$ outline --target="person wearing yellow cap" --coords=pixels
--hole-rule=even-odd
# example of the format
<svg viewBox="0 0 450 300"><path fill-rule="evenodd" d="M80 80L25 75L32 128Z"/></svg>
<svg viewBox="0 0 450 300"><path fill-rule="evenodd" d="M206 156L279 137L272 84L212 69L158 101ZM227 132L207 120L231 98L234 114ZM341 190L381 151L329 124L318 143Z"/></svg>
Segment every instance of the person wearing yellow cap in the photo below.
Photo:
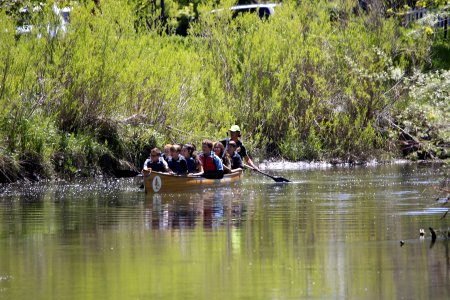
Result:
<svg viewBox="0 0 450 300"><path fill-rule="evenodd" d="M245 147L239 138L240 138L240 127L237 125L232 125L229 130L230 137L226 139L221 141L221 142L225 147L226 150L228 148L228 144L230 141L234 141L236 143L237 147L236 151L241 157L244 161L247 164L251 167L256 170L260 169L254 164L252 160L248 154L246 149Z"/></svg>

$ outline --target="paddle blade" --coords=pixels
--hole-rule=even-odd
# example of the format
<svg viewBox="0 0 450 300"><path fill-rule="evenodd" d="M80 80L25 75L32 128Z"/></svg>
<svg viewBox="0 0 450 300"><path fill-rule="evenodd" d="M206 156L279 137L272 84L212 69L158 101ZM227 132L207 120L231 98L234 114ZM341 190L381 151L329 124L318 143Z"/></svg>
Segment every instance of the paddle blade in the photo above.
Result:
<svg viewBox="0 0 450 300"><path fill-rule="evenodd" d="M291 181L282 177L279 177L277 176L272 178L277 182L291 182Z"/></svg>

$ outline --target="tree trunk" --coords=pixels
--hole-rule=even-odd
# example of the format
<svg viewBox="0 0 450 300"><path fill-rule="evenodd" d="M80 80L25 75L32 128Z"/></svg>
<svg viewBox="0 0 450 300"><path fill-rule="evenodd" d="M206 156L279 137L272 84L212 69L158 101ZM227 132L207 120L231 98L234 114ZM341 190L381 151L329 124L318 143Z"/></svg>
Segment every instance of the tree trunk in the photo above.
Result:
<svg viewBox="0 0 450 300"><path fill-rule="evenodd" d="M165 2L164 0L160 0L161 10L161 14L160 18L161 18L162 25L165 25L166 23L165 6Z"/></svg>
<svg viewBox="0 0 450 300"><path fill-rule="evenodd" d="M448 15L444 21L444 39L448 38L447 37L448 25L448 20L449 18Z"/></svg>

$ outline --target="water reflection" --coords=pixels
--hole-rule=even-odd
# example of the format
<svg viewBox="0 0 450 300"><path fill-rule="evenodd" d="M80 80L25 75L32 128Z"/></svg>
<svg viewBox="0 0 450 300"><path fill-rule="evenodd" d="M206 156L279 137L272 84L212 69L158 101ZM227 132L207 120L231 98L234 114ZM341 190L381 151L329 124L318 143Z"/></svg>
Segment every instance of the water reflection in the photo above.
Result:
<svg viewBox="0 0 450 300"><path fill-rule="evenodd" d="M242 218L246 211L245 203L241 199L240 195L230 190L219 189L197 193L173 194L161 194L147 195L145 199L145 218L146 228L166 230L175 229L191 229L197 226L201 226L206 229L213 230L225 225L239 227L242 222Z"/></svg>
<svg viewBox="0 0 450 300"><path fill-rule="evenodd" d="M27 299L32 294L34 299L211 299L291 299L306 298L363 299L426 298L447 299L450 295L450 267L448 241L444 233L448 230L448 218L442 218L446 203L441 194L437 195L430 187L439 183L445 171L434 167L412 166L290 171L280 175L293 180L293 184L278 184L256 174L246 174L242 186L182 194L145 195L139 188L140 180L109 180L71 183L39 184L0 190L0 299ZM436 229L437 239L433 242L428 227ZM419 228L426 228L425 238L419 238Z"/></svg>

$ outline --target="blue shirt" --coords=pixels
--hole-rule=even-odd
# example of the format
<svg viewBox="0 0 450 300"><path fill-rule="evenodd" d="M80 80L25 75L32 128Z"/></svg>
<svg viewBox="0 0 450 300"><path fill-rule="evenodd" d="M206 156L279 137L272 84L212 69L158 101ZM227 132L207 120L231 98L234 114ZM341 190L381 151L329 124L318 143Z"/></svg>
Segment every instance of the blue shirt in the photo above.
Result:
<svg viewBox="0 0 450 300"><path fill-rule="evenodd" d="M144 166L147 166L147 168L151 168L153 170L151 171L162 172L166 172L167 170L167 163L161 158L159 158L158 162L153 162L151 158L149 158L144 162Z"/></svg>
<svg viewBox="0 0 450 300"><path fill-rule="evenodd" d="M188 173L188 168L186 160L183 155L179 155L178 159L176 160L175 160L172 158L169 159L168 165L171 170L175 173L179 175L186 175L184 174Z"/></svg>
<svg viewBox="0 0 450 300"><path fill-rule="evenodd" d="M215 164L218 171L223 171L223 164L221 158L216 155L212 150L210 155L213 159Z"/></svg>
<svg viewBox="0 0 450 300"><path fill-rule="evenodd" d="M195 158L189 157L191 158L186 159L188 170L189 173L193 173L196 172L197 168L196 163L194 159Z"/></svg>

